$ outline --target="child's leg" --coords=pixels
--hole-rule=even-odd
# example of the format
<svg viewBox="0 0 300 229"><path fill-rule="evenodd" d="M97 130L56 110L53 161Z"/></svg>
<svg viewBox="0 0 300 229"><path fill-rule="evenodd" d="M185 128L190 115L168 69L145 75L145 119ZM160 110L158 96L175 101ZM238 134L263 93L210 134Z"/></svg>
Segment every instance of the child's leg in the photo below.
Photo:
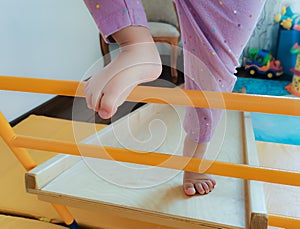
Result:
<svg viewBox="0 0 300 229"><path fill-rule="evenodd" d="M229 92L232 91L236 79L234 74L238 61L237 61L254 28L263 5L264 1L260 0L249 1L239 0L208 1L204 0L176 0L179 18L181 24L184 53L185 85L185 89L202 90L208 90ZM184 153L186 156L203 157L207 146L221 117L222 111L214 109L201 109L187 108L184 124L184 127L187 133L187 138L185 142ZM215 182L210 176L203 174L186 172L184 176L184 190L187 195L194 195L197 191L201 194L207 193L213 189Z"/></svg>
<svg viewBox="0 0 300 229"><path fill-rule="evenodd" d="M116 111L118 106L122 104L135 86L141 83L151 81L159 77L162 68L160 57L148 28L147 20L140 0L133 1L131 0L116 0L112 1L100 0L84 0L98 26L99 29L107 41L116 42L120 47L120 53L117 58L100 72L93 76L87 83L85 91L88 107L96 111L103 118L110 118Z"/></svg>

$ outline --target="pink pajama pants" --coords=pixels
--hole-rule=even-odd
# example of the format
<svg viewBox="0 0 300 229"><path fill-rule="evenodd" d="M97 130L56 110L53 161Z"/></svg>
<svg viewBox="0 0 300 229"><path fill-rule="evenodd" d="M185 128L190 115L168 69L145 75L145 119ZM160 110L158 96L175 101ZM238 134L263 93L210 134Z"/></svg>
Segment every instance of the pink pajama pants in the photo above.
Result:
<svg viewBox="0 0 300 229"><path fill-rule="evenodd" d="M238 59L253 31L261 11L264 5L265 0L252 0L252 1L240 0L175 0L180 23L183 47L184 59L185 88L193 90L205 90L214 91L231 92L234 86L236 79L234 75L236 67L238 63ZM128 26L143 26L148 27L147 20L140 0L84 0L96 23L102 35L109 42L114 42L110 35ZM184 122L184 127L189 138L194 141L201 143L209 142L219 121L222 114L222 110L203 108L199 108L187 107Z"/></svg>

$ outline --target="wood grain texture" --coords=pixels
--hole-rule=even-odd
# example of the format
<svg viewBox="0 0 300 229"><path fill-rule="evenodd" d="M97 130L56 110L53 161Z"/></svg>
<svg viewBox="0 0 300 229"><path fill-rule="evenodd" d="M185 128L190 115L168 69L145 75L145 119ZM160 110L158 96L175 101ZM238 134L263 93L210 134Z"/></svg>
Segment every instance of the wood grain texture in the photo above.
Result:
<svg viewBox="0 0 300 229"><path fill-rule="evenodd" d="M264 186L265 192L265 196L267 204L268 213L273 216L282 216L280 217L271 217L271 221L272 225L282 225L286 224L290 228L300 228L300 187L289 186L285 185L273 184L266 183ZM261 166L267 166L279 169L286 169L294 171L300 171L300 145L290 145L274 143L261 142L257 142L257 147L259 154L259 158ZM294 220L297 219L298 221Z"/></svg>
<svg viewBox="0 0 300 229"><path fill-rule="evenodd" d="M248 209L249 225L248 225L250 229L267 229L268 225L268 215L265 198L264 188L263 183L257 181L249 180L245 181L246 185L247 198L248 202ZM259 162L258 153L256 147L254 134L252 124L251 118L249 113L245 112L243 115L244 142L245 161L248 165L259 166Z"/></svg>
<svg viewBox="0 0 300 229"><path fill-rule="evenodd" d="M45 201L107 213L145 222L155 222L159 225L180 228L245 228L245 205L243 180L225 177L216 177L218 183L214 191L208 195L204 196L186 197L182 190L182 172L169 169L109 161L98 159L85 158L58 176L43 188L36 191L40 199ZM182 151L182 145L185 134L182 129L183 108L176 108L166 105L152 105L143 111L135 113L131 119L127 117L116 122L114 126L110 126L104 129L97 134L87 139L84 143L104 144L116 146L131 147L137 150L153 148L160 153L171 152L179 155ZM209 147L206 158L239 163L243 162L242 154L243 146L242 142L241 113L229 111L225 113L216 134ZM205 167L210 165L201 165Z"/></svg>
<svg viewBox="0 0 300 229"><path fill-rule="evenodd" d="M25 175L26 187L27 191L34 192L35 189L40 189L50 182L56 177L71 167L75 164L80 160L80 157L70 157L69 155L59 154L57 155L46 162L36 167L30 171Z"/></svg>

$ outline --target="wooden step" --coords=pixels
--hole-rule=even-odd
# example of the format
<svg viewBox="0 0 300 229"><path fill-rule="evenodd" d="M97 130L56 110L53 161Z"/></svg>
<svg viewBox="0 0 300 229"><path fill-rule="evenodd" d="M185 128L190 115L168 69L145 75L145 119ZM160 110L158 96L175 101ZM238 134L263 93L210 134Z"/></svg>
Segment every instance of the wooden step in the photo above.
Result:
<svg viewBox="0 0 300 229"><path fill-rule="evenodd" d="M253 207L247 208L249 200L245 198L246 194L257 195L254 191L246 192L244 180L239 179L216 176L217 185L210 195L187 197L182 191L182 171L119 162L111 160L93 159L85 157L82 151L83 157L78 157L66 155L60 155L37 167L26 174L26 183L28 192L37 194L40 200L96 211L103 212L136 220L154 223L161 226L179 228L246 228L253 215L249 210L258 208ZM184 108L167 105L156 105L150 104L141 108L86 139L83 143L129 148L133 150L152 151L177 155L181 155L185 133L182 128ZM210 144L205 158L214 160L238 163L244 163L245 159L244 155L245 143L243 113L234 111L226 111ZM265 214L259 210L258 214Z"/></svg>

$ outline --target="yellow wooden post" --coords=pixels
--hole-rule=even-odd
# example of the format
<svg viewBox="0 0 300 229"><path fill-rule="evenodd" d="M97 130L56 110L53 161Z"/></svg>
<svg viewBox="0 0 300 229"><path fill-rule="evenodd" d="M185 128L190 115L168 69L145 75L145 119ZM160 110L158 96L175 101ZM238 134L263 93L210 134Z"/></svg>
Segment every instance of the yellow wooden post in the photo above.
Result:
<svg viewBox="0 0 300 229"><path fill-rule="evenodd" d="M0 111L0 135L4 141L9 147L21 164L22 164L26 171L28 171L36 167L37 165L30 155L28 151L26 149L19 147L14 146L10 143L16 138L16 135L14 131L2 113ZM61 205L56 204L52 204L52 206L56 209L57 213L61 216L66 224L72 228L79 228L74 218L66 207Z"/></svg>
<svg viewBox="0 0 300 229"><path fill-rule="evenodd" d="M31 170L32 169L37 166L37 165L32 158L26 149L12 146L11 143L11 142L16 136L15 132L13 130L10 125L5 118L1 112L0 113L0 135L3 139L5 143L9 146L11 150L14 154L15 156L27 171Z"/></svg>

